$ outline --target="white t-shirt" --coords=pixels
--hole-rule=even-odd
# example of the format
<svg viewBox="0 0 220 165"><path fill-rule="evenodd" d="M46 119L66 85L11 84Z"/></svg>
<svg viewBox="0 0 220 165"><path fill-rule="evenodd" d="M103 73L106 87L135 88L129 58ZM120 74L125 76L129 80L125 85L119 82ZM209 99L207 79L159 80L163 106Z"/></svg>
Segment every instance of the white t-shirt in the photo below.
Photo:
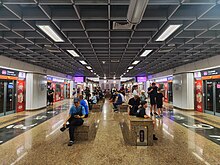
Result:
<svg viewBox="0 0 220 165"><path fill-rule="evenodd" d="M133 90L132 96L133 94L133 96L138 95L138 94L137 90Z"/></svg>

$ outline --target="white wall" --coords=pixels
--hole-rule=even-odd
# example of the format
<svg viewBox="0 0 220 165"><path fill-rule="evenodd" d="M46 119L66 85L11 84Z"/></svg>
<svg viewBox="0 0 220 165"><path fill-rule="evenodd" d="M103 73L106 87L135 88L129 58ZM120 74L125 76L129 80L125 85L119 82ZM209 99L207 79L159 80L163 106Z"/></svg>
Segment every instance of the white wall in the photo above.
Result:
<svg viewBox="0 0 220 165"><path fill-rule="evenodd" d="M203 70L207 68L209 68L220 67L220 55L217 56L216 56L206 59L202 60L192 63L187 64L179 67L162 72L152 75L152 79L161 77L175 74L187 72L192 72L196 70Z"/></svg>
<svg viewBox="0 0 220 165"><path fill-rule="evenodd" d="M54 71L44 68L34 65L24 62L10 58L0 55L0 67L5 67L13 69L21 70L34 73L39 73L49 75L65 78L66 78L66 74L64 74Z"/></svg>
<svg viewBox="0 0 220 165"><path fill-rule="evenodd" d="M47 103L47 80L46 75L39 74L33 73L27 73L26 80L26 110L32 110L39 109L45 107L46 107Z"/></svg>
<svg viewBox="0 0 220 165"><path fill-rule="evenodd" d="M189 110L193 110L194 108L194 82L193 73L182 73L184 74L180 74L174 75L173 80L173 106L183 109Z"/></svg>

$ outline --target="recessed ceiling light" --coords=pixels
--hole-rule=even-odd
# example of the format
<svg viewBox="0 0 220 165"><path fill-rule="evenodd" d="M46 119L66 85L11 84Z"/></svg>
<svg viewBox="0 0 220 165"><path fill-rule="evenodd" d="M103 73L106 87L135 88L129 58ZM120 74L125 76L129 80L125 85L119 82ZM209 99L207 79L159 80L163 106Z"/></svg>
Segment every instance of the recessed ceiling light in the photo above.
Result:
<svg viewBox="0 0 220 165"><path fill-rule="evenodd" d="M145 57L151 53L153 51L151 50L146 50L139 56L141 57Z"/></svg>
<svg viewBox="0 0 220 165"><path fill-rule="evenodd" d="M93 72L93 70L89 70L92 72Z"/></svg>
<svg viewBox="0 0 220 165"><path fill-rule="evenodd" d="M90 66L86 66L87 69L92 69Z"/></svg>
<svg viewBox="0 0 220 165"><path fill-rule="evenodd" d="M132 67L134 66L132 66L128 67L129 70L134 68Z"/></svg>
<svg viewBox="0 0 220 165"><path fill-rule="evenodd" d="M125 71L128 72L129 72L129 70Z"/></svg>
<svg viewBox="0 0 220 165"><path fill-rule="evenodd" d="M64 42L64 40L52 29L50 25L37 25L40 29L52 39L56 42Z"/></svg>
<svg viewBox="0 0 220 165"><path fill-rule="evenodd" d="M73 50L67 50L67 52L68 52L74 57L79 57L79 55Z"/></svg>
<svg viewBox="0 0 220 165"><path fill-rule="evenodd" d="M183 25L179 24L177 25L169 25L167 29L155 40L157 41L164 41L172 34L181 26Z"/></svg>
<svg viewBox="0 0 220 165"><path fill-rule="evenodd" d="M131 64L134 65L135 65L139 63L141 61L135 61Z"/></svg>
<svg viewBox="0 0 220 165"><path fill-rule="evenodd" d="M88 65L87 64L85 61L80 60L79 62L84 65Z"/></svg>

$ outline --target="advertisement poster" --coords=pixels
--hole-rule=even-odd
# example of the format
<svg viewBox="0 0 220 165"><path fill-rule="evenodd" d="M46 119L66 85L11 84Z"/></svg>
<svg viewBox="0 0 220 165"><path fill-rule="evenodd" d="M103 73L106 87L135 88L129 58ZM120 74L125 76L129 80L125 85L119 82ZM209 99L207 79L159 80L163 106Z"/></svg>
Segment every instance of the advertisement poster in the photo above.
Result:
<svg viewBox="0 0 220 165"><path fill-rule="evenodd" d="M167 104L168 102L168 83L164 83L164 92L165 90L164 95L164 100Z"/></svg>
<svg viewBox="0 0 220 165"><path fill-rule="evenodd" d="M25 110L25 81L23 80L18 80L17 83L17 112L21 112Z"/></svg>
<svg viewBox="0 0 220 165"><path fill-rule="evenodd" d="M196 111L203 112L202 105L203 105L202 102L203 98L202 91L202 80L196 80L195 83L195 107Z"/></svg>

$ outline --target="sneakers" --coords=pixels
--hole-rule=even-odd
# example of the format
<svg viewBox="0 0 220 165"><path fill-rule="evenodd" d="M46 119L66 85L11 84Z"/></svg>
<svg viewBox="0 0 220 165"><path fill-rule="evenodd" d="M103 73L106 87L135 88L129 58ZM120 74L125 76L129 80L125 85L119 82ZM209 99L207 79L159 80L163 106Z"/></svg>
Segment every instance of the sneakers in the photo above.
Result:
<svg viewBox="0 0 220 165"><path fill-rule="evenodd" d="M59 129L61 130L59 131L64 132L66 128L66 127L63 127Z"/></svg>
<svg viewBox="0 0 220 165"><path fill-rule="evenodd" d="M69 141L68 146L72 146L74 143L74 141Z"/></svg>
<svg viewBox="0 0 220 165"><path fill-rule="evenodd" d="M153 116L153 113L151 112L150 111L150 115Z"/></svg>
<svg viewBox="0 0 220 165"><path fill-rule="evenodd" d="M154 115L158 115L155 111L154 114Z"/></svg>
<svg viewBox="0 0 220 165"><path fill-rule="evenodd" d="M154 133L153 136L153 140L158 140L158 139Z"/></svg>

